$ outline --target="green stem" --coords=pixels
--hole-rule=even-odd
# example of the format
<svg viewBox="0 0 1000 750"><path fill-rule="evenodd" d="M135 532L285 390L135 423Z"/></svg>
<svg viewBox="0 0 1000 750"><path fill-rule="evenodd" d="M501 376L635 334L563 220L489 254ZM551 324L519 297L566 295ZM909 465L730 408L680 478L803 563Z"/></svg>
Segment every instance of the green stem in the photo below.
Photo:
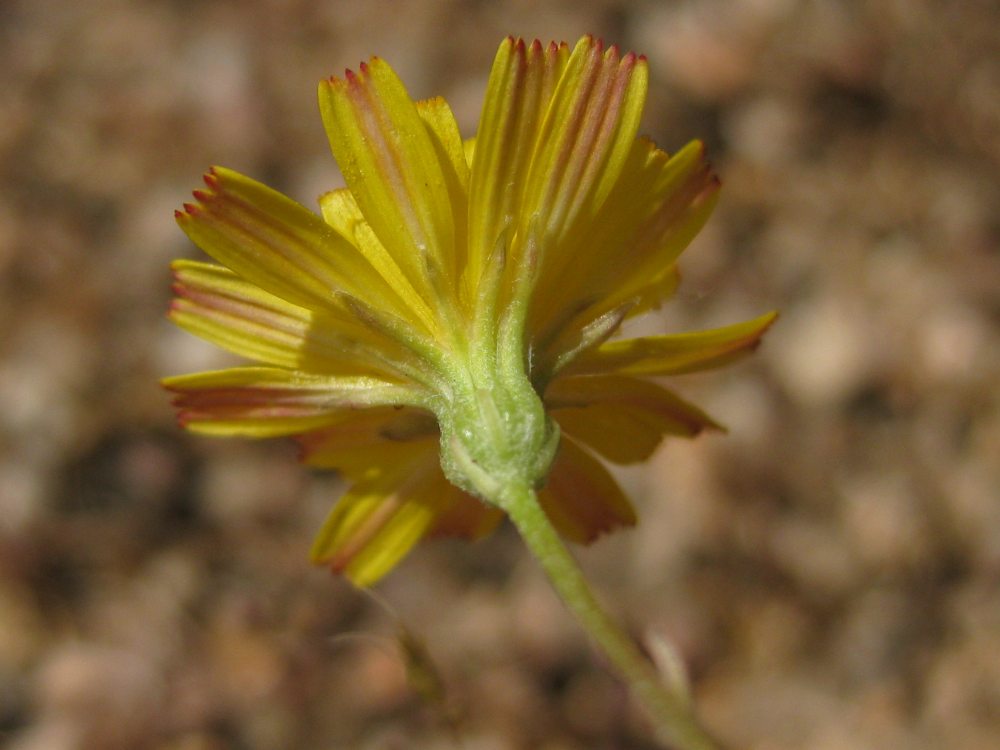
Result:
<svg viewBox="0 0 1000 750"><path fill-rule="evenodd" d="M522 486L505 488L495 502L505 510L518 529L528 547L542 566L559 595L614 666L632 691L634 696L646 709L655 723L657 738L666 744L679 750L718 750L719 746L700 725L689 708L687 697L671 690L629 636L623 632L600 606L585 579L578 565L561 540L542 509L532 488Z"/></svg>

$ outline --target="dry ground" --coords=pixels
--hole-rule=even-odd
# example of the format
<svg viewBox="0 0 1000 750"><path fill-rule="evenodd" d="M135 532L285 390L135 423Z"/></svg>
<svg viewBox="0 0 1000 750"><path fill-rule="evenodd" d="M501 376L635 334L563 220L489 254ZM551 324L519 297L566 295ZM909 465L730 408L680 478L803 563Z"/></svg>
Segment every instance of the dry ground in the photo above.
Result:
<svg viewBox="0 0 1000 750"><path fill-rule="evenodd" d="M725 185L718 214L684 258L682 293L648 325L668 330L717 325L780 307L784 316L754 359L724 372L675 383L730 426L730 435L666 444L647 468L623 476L642 514L641 525L580 553L597 587L637 632L671 637L688 663L703 716L735 747L780 750L1000 748L1000 335L1000 14L992 2L783 0L658 2L408 2L3 0L0 17L0 745L11 750L242 750L360 748L644 748L646 734L618 685L602 670L509 528L477 546L443 541L422 547L379 588L395 615L305 561L312 532L341 488L336 477L305 472L286 443L211 442L180 433L156 378L221 364L221 355L166 323L170 258L196 255L171 218L210 163L234 167L308 202L339 181L315 108L315 81L377 53L392 62L417 97L444 93L471 135L493 51L504 34L572 40L587 30L649 55L653 83L643 129L671 151L692 137L704 137ZM410 690L392 647L396 617L423 637L449 687L447 707L429 705Z"/></svg>

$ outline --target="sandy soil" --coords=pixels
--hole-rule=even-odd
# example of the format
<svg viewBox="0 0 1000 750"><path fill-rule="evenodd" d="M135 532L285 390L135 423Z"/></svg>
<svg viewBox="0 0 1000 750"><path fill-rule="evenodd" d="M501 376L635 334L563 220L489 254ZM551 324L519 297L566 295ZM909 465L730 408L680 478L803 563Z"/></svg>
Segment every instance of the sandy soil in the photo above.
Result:
<svg viewBox="0 0 1000 750"><path fill-rule="evenodd" d="M671 638L688 664L703 717L735 747L765 750L1000 748L1000 184L1000 16L992 2L781 0L674 2L408 2L5 0L0 6L0 743L11 750L241 750L359 748L651 748L640 716L598 662L509 528L483 543L438 542L424 546L379 587L391 612L305 560L313 531L340 490L339 479L299 468L289 444L199 440L177 430L158 377L225 364L227 357L166 323L171 258L198 255L171 220L207 165L223 163L308 202L340 182L315 109L315 82L376 53L393 63L415 96L446 95L471 135L493 51L504 34L572 40L587 31L649 55L653 83L643 129L669 150L703 137L725 184L718 213L684 258L681 294L641 328L675 331L720 324L779 308L784 316L754 359L717 374L679 378L674 385L729 425L729 435L666 443L649 465L622 475L642 515L642 524L579 553L595 584L636 634ZM449 689L442 707L410 689L393 638L400 623L423 639Z"/></svg>

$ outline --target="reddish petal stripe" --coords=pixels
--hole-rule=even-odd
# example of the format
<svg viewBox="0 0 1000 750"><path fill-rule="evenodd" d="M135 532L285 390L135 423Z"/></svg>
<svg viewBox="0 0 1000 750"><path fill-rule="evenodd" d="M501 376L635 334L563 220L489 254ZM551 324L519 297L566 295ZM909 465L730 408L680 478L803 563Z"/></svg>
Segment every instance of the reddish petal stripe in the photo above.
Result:
<svg viewBox="0 0 1000 750"><path fill-rule="evenodd" d="M429 262L448 275L450 284L455 285L455 242L453 212L444 170L427 129L399 78L384 61L373 57L357 74L348 72L343 79L331 79L322 83L319 91L320 107L333 153L365 218L415 290L427 300L431 300L434 289L428 277L427 266Z"/></svg>
<svg viewBox="0 0 1000 750"><path fill-rule="evenodd" d="M305 308L332 311L338 310L336 292L363 290L372 303L406 316L409 308L357 249L320 218L297 203L266 186L230 170L215 168L204 178L209 190L196 191L197 205L186 204L185 211L177 214L178 223L191 239L208 254L246 280L282 299Z"/></svg>

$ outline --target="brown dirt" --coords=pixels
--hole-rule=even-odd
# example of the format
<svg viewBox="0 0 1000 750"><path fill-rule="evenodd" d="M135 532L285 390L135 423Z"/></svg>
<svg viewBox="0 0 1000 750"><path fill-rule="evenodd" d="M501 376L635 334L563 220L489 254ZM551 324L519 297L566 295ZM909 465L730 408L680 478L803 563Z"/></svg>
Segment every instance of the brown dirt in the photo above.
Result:
<svg viewBox="0 0 1000 750"><path fill-rule="evenodd" d="M180 433L157 377L221 365L226 358L165 322L171 258L196 255L171 218L210 163L229 165L309 202L339 180L315 109L315 82L376 53L392 62L417 97L444 93L471 135L494 46L507 33L572 40L587 31L649 55L653 82L643 129L669 150L702 136L726 185L716 217L684 258L682 291L648 326L671 331L715 325L779 308L784 316L754 359L717 374L680 378L675 385L729 425L730 435L667 443L646 468L623 475L643 522L579 555L599 590L636 632L671 638L688 665L705 720L738 749L1000 748L1000 328L1000 41L997 9L989 2L788 2L448 2L5 0L0 9L0 745L11 750L269 750L273 748L651 748L641 720L596 660L509 528L481 544L426 544L379 587L393 614L306 562L310 536L341 488L336 477L305 472L286 443L213 442ZM397 618L424 639L449 688L445 709L410 691L392 641Z"/></svg>

